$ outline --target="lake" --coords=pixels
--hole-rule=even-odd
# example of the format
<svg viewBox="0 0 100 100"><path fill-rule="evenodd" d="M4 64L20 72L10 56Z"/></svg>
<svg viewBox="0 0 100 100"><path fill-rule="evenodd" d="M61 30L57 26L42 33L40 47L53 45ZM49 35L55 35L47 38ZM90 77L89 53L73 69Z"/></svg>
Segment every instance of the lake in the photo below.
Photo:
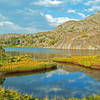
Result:
<svg viewBox="0 0 100 100"><path fill-rule="evenodd" d="M44 98L44 97L53 98L55 97L60 99L58 100L60 100L63 98L68 98L79 97L77 98L88 96L99 94L100 94L100 71L90 70L84 69L86 68L81 68L76 66L65 64L58 64L58 68L55 70L50 71L46 72L34 73L24 73L0 76L0 83L2 87L7 88L13 89L23 94L27 94L32 95L35 97ZM13 56L22 55L29 55L33 57L34 59L39 60L37 59L47 60L51 61L53 57L57 57L81 55L87 55L96 54L100 54L100 51L95 51L77 50L57 50L53 49L35 48L5 48L7 55Z"/></svg>

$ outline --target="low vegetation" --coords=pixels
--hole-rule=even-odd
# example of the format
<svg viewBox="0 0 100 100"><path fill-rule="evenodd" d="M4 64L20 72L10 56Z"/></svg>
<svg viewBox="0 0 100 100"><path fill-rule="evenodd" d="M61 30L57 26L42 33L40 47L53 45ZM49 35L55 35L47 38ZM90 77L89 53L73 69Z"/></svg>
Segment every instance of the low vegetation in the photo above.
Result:
<svg viewBox="0 0 100 100"><path fill-rule="evenodd" d="M0 88L0 100L34 100L32 96L22 95L15 91L10 90L6 90L2 88Z"/></svg>
<svg viewBox="0 0 100 100"><path fill-rule="evenodd" d="M57 58L53 58L53 61L58 62L65 63L69 63L77 65L83 66L87 68L100 69L100 55L91 55L87 56L74 56L70 57L72 56L67 57Z"/></svg>
<svg viewBox="0 0 100 100"><path fill-rule="evenodd" d="M15 91L7 89L8 90L6 90L2 88L0 88L0 100L58 100L56 99L51 99L45 98L43 99L37 98L32 97L34 96L22 95ZM67 99L62 99L65 100L100 100L100 95L96 96L85 97L87 98L83 97L85 98L79 98L81 99L77 98Z"/></svg>
<svg viewBox="0 0 100 100"><path fill-rule="evenodd" d="M49 62L39 61L34 60L30 57L26 56L18 56L14 57L10 57L9 59L9 57L6 59L2 59L0 69L1 72L12 72L16 71L14 72L21 71L27 71L35 70L39 71L37 70L48 69L54 67L56 67L56 64L54 63Z"/></svg>

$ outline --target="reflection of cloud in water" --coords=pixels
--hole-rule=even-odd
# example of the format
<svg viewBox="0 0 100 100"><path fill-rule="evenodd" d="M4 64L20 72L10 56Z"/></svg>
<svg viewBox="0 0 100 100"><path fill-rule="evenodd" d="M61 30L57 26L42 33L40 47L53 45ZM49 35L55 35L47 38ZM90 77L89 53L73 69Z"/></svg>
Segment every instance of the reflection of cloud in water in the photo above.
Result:
<svg viewBox="0 0 100 100"><path fill-rule="evenodd" d="M63 70L63 69L59 69L55 71L51 71L51 72L46 74L46 77L49 78L53 76L54 74L59 75L68 75L70 73L66 71Z"/></svg>
<svg viewBox="0 0 100 100"><path fill-rule="evenodd" d="M54 71L51 72L46 74L46 77L49 78L53 76L56 72Z"/></svg>
<svg viewBox="0 0 100 100"><path fill-rule="evenodd" d="M44 91L46 92L44 93L48 93L53 91L56 92L64 90L63 89L59 87L54 87L56 86L53 87L48 86L44 87L39 88L39 90Z"/></svg>
<svg viewBox="0 0 100 100"><path fill-rule="evenodd" d="M58 69L57 72L58 75L65 75L63 74L67 75L71 73L69 72L68 72L62 69Z"/></svg>
<svg viewBox="0 0 100 100"><path fill-rule="evenodd" d="M32 75L19 77L13 77L13 78L11 77L6 79L3 85L5 87L14 87L14 88L19 90L21 93L34 94L34 96L39 97L45 97L46 95L50 97L52 97L56 95L59 96L67 98L72 97L78 97L89 96L93 94L99 94L100 92L100 82L86 75L85 73L79 72L71 73L73 72L64 71L64 70L60 68L61 69L54 70L56 71L47 72L43 74L36 75Z"/></svg>
<svg viewBox="0 0 100 100"><path fill-rule="evenodd" d="M77 79L82 79L86 77L86 75L84 74L82 75Z"/></svg>
<svg viewBox="0 0 100 100"><path fill-rule="evenodd" d="M50 88L49 91L54 91L57 92L55 91L60 91L64 89L58 88Z"/></svg>
<svg viewBox="0 0 100 100"><path fill-rule="evenodd" d="M71 82L75 82L75 80L68 80L68 82L73 83Z"/></svg>

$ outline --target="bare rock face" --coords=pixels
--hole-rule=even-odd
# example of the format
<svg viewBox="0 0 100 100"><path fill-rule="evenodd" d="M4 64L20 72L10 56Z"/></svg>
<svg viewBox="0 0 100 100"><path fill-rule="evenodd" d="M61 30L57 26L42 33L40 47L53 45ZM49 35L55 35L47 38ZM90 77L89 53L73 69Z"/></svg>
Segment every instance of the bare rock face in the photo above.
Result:
<svg viewBox="0 0 100 100"><path fill-rule="evenodd" d="M86 18L85 20L92 20L97 23L100 24L100 11L99 11L94 14Z"/></svg>
<svg viewBox="0 0 100 100"><path fill-rule="evenodd" d="M55 33L56 31L57 33L62 35L60 39L57 43L50 47L53 47L51 48L62 49L86 49L99 50L100 48L100 12L99 12L95 13L95 14L88 17L84 20L80 21L73 21L65 22L64 24L60 25L54 29Z"/></svg>

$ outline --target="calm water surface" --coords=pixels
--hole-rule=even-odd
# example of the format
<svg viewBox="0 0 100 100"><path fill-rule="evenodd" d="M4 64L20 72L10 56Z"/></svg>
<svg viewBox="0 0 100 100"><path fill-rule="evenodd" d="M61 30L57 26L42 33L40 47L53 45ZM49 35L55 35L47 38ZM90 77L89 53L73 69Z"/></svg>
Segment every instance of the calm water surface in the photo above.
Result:
<svg viewBox="0 0 100 100"><path fill-rule="evenodd" d="M78 97L78 98L86 96L90 96L94 94L100 94L100 72L98 71L88 70L70 65L59 64L57 70L55 70L43 73L26 73L18 75L12 75L0 76L0 84L5 88L10 88L16 90L18 90L20 93L25 94L33 95L35 97L40 97L42 98L47 97L51 98L56 97L60 99L63 98L67 98ZM66 56L77 55L85 55L96 54L100 54L100 51L88 51L82 50L84 51L74 50L58 50L50 49L32 48L5 48L7 54L12 56L19 55L25 55L27 54L32 56L33 58L38 59L45 59L50 60L54 57Z"/></svg>

